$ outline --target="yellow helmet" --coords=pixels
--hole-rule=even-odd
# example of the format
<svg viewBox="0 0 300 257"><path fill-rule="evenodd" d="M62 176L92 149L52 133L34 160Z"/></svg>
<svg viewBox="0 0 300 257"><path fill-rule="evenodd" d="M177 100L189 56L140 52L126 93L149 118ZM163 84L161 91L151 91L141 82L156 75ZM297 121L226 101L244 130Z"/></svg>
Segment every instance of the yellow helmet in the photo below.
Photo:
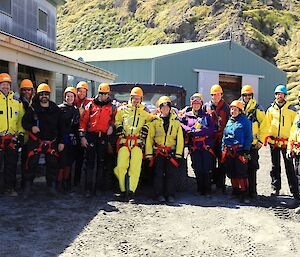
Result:
<svg viewBox="0 0 300 257"><path fill-rule="evenodd" d="M0 76L0 83L5 82L11 83L12 81L12 79L10 75L6 73L1 73Z"/></svg>
<svg viewBox="0 0 300 257"><path fill-rule="evenodd" d="M212 86L210 90L210 94L222 93L221 94L223 93L222 87L220 85L216 84Z"/></svg>
<svg viewBox="0 0 300 257"><path fill-rule="evenodd" d="M70 92L74 94L76 97L77 93L77 92L75 88L71 86L70 86L66 88L64 92L64 97L66 94L66 93Z"/></svg>
<svg viewBox="0 0 300 257"><path fill-rule="evenodd" d="M190 97L190 101L191 103L195 103L199 102L203 103L204 99L202 94L200 93L195 93Z"/></svg>
<svg viewBox="0 0 300 257"><path fill-rule="evenodd" d="M38 94L42 92L47 92L51 93L51 90L48 84L44 83L42 83L38 86L37 90L37 94Z"/></svg>
<svg viewBox="0 0 300 257"><path fill-rule="evenodd" d="M83 81L81 81L77 84L76 89L78 89L83 88L87 90L88 92L88 86L87 82Z"/></svg>
<svg viewBox="0 0 300 257"><path fill-rule="evenodd" d="M110 91L110 87L108 83L101 83L98 87L98 92L101 93L109 93Z"/></svg>
<svg viewBox="0 0 300 257"><path fill-rule="evenodd" d="M241 91L241 95L246 94L253 94L254 92L254 91L251 85L246 85L242 87Z"/></svg>
<svg viewBox="0 0 300 257"><path fill-rule="evenodd" d="M130 96L138 96L142 98L143 96L143 92L141 88L139 87L134 87L131 91Z"/></svg>
<svg viewBox="0 0 300 257"><path fill-rule="evenodd" d="M33 89L33 85L32 81L28 79L25 79L21 81L20 85L20 89L25 88L29 88Z"/></svg>
<svg viewBox="0 0 300 257"><path fill-rule="evenodd" d="M160 107L162 105L167 105L171 106L171 101L169 97L167 96L161 96L158 100L157 102L157 106Z"/></svg>
<svg viewBox="0 0 300 257"><path fill-rule="evenodd" d="M244 105L241 101L237 100L234 100L230 105L230 107L234 106L238 108L242 111L244 111Z"/></svg>

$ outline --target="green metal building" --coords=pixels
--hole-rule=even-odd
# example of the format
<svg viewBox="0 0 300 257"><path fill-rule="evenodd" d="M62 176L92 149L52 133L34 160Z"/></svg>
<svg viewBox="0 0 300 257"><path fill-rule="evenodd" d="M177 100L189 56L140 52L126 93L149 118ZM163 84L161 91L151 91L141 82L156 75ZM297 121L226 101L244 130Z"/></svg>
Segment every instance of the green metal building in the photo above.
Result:
<svg viewBox="0 0 300 257"><path fill-rule="evenodd" d="M265 60L244 47L230 40L221 41L199 42L168 44L149 46L132 47L109 49L79 51L63 52L62 54L77 60L81 60L88 63L110 71L118 75L116 82L134 82L157 83L165 83L181 85L187 90L187 98L195 92L203 93L205 100L210 100L210 87L215 84L219 84L223 87L225 99L228 102L238 98L242 86L248 84L252 85L255 91L255 96L262 105L266 108L273 100L274 96L273 91L275 86L279 84L285 84L287 79L286 74L275 66Z"/></svg>

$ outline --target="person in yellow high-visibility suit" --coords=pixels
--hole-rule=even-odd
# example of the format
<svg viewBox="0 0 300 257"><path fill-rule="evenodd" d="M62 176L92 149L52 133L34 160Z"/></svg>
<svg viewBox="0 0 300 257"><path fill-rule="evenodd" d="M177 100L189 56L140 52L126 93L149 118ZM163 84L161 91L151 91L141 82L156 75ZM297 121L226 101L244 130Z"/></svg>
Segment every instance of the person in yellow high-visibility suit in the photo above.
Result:
<svg viewBox="0 0 300 257"><path fill-rule="evenodd" d="M24 141L24 129L21 124L22 118L24 114L24 109L22 103L15 95L11 88L12 79L10 75L6 73L1 73L0 76L0 191L4 191L4 195L14 197L19 195L15 190L16 184L16 175L18 155L18 149L23 145Z"/></svg>
<svg viewBox="0 0 300 257"><path fill-rule="evenodd" d="M184 145L184 140L183 133L180 121L179 121L175 112L171 107L172 103L168 96L161 96L158 101L159 112L154 120L149 124L149 133L147 137L145 153L146 158L149 158L154 165L154 188L156 196L158 202L162 203L167 201L170 203L174 203L175 199L176 183L176 173L178 172L179 162L182 156Z"/></svg>
<svg viewBox="0 0 300 257"><path fill-rule="evenodd" d="M115 118L116 134L119 138L118 143L119 150L117 160L117 165L114 172L119 181L119 185L121 193L121 198L125 201L134 199L134 193L138 185L140 175L143 156L143 148L148 132L148 123L153 119L153 115L149 113L141 102L143 98L143 90L139 87L135 87L131 90L129 103L128 104L120 106L117 111Z"/></svg>

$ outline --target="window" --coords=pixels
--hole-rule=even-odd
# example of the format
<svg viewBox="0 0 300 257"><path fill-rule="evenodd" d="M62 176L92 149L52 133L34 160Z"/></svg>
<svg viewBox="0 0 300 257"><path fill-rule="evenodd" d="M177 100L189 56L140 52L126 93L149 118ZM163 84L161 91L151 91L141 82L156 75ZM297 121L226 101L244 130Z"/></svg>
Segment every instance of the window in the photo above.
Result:
<svg viewBox="0 0 300 257"><path fill-rule="evenodd" d="M46 32L47 32L48 18L48 16L46 12L45 12L40 9L39 10L39 16L38 29L43 31Z"/></svg>
<svg viewBox="0 0 300 257"><path fill-rule="evenodd" d="M11 15L11 0L0 0L0 11L4 12L10 15Z"/></svg>

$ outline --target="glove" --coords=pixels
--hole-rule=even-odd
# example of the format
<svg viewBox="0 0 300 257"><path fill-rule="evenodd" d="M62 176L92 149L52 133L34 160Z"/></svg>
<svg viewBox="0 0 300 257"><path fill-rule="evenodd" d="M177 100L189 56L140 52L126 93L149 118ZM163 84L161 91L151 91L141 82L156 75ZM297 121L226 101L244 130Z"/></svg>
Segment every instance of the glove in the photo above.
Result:
<svg viewBox="0 0 300 257"><path fill-rule="evenodd" d="M286 157L289 161L290 160L294 157L292 157L292 152L291 151L287 151L286 153Z"/></svg>
<svg viewBox="0 0 300 257"><path fill-rule="evenodd" d="M148 129L149 129L147 125L144 125L141 130L141 137L142 139L146 139L148 134Z"/></svg>
<svg viewBox="0 0 300 257"><path fill-rule="evenodd" d="M118 137L122 137L120 136L124 135L123 126L118 126L116 129L116 136Z"/></svg>

